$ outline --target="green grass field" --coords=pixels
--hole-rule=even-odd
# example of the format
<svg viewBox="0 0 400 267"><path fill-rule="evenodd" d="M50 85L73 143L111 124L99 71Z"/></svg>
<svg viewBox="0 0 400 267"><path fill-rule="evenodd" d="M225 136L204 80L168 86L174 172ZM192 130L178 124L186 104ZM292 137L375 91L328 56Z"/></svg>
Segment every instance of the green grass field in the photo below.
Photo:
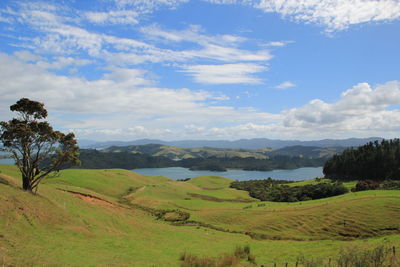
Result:
<svg viewBox="0 0 400 267"><path fill-rule="evenodd" d="M230 252L237 246L249 245L258 264L289 263L293 264L301 254L307 257L334 257L340 249L354 246L373 247L379 244L400 246L400 191L365 191L319 200L291 203L262 202L248 196L246 192L229 188L230 179L218 177L199 177L185 182L172 180L162 177L148 177L124 170L66 170L46 180L39 188L37 196L20 190L19 173L14 166L0 165L0 266L179 266L179 257L184 251L201 256L214 256ZM145 208L180 210L190 214L189 220L200 223L178 226L156 218Z"/></svg>

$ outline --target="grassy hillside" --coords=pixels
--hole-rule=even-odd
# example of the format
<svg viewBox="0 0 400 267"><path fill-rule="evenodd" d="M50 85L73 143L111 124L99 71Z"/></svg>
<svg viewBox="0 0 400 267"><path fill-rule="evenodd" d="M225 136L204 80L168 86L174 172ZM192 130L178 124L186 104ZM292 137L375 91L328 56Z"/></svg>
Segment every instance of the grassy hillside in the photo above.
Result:
<svg viewBox="0 0 400 267"><path fill-rule="evenodd" d="M318 158L325 158L330 157L335 154L341 153L344 149L343 147L326 147L304 146L290 146L278 149L265 148L255 149L241 149L205 147L190 148L153 144L146 145L116 146L115 145L101 151L108 152L126 152L144 154L155 156L163 156L172 159L204 158L214 157L221 158L232 158L236 157L243 158L267 159L271 156L277 156L277 155L293 157Z"/></svg>
<svg viewBox="0 0 400 267"><path fill-rule="evenodd" d="M199 177L185 182L175 181L162 177L147 177L123 170L64 170L59 176L47 179L39 189L37 196L21 191L18 171L12 166L0 165L0 266L178 266L180 254L185 251L198 255L214 256L232 251L236 246L249 245L259 264L294 262L300 254L310 257L329 257L334 255L343 247L353 246L372 247L382 243L400 246L399 226L400 202L399 191L370 191L348 194L335 198L290 204L261 202L251 198L245 192L229 188L230 179L215 177ZM192 223L178 226L157 218L152 212L158 209L176 209L189 213ZM283 240L273 240L278 236ZM238 232L230 234L227 230Z"/></svg>
<svg viewBox="0 0 400 267"><path fill-rule="evenodd" d="M117 146L113 146L101 151L108 152L126 152L148 154L154 156L162 156L167 157L173 159L201 158L216 157L225 157L230 158L237 157L244 158L249 157L253 157L259 159L267 159L266 153L271 151L272 149L267 148L250 150L252 149L236 149L214 148L209 147L189 148L152 144L148 145Z"/></svg>

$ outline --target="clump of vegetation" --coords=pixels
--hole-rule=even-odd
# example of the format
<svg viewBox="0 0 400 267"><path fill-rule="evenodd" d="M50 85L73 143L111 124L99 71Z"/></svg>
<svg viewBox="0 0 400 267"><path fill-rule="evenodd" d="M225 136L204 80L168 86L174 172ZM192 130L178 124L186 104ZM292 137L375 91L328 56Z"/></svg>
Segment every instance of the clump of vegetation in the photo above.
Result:
<svg viewBox="0 0 400 267"><path fill-rule="evenodd" d="M208 256L201 257L185 252L181 254L180 258L182 267L217 267L234 266L238 266L242 262L246 262L246 266L255 266L256 264L255 256L251 254L249 245L243 247L237 246L232 254L224 254L217 257L206 257Z"/></svg>
<svg viewBox="0 0 400 267"><path fill-rule="evenodd" d="M183 179L178 179L175 181L184 182L191 180L193 178L185 178Z"/></svg>
<svg viewBox="0 0 400 267"><path fill-rule="evenodd" d="M400 190L400 180L394 181L396 180L387 180L383 182L382 182L380 186L382 188L380 189L389 190Z"/></svg>
<svg viewBox="0 0 400 267"><path fill-rule="evenodd" d="M380 267L384 266L393 267L398 266L396 256L393 247L393 250L383 245L382 245L370 250L362 249L357 247L347 248L341 250L337 259L337 267L356 267L360 266L365 267Z"/></svg>
<svg viewBox="0 0 400 267"><path fill-rule="evenodd" d="M301 265L304 267L317 267L324 266L322 258L306 258L303 256L302 256L298 258L297 263L303 264ZM331 266L329 265L324 265L327 266Z"/></svg>
<svg viewBox="0 0 400 267"><path fill-rule="evenodd" d="M361 180L363 181L358 181L355 187L353 188L352 189L353 192L369 190L374 190L378 189L380 185L379 182L378 182L371 180Z"/></svg>
<svg viewBox="0 0 400 267"><path fill-rule="evenodd" d="M248 191L250 196L261 200L262 201L287 202L292 202L310 200L330 197L343 194L348 192L348 190L343 184L336 182L321 182L317 184L313 184L301 186L290 186L281 183L288 183L288 181L276 181L269 178L264 180L236 181L231 184L230 187L242 190Z"/></svg>
<svg viewBox="0 0 400 267"><path fill-rule="evenodd" d="M301 264L301 266L306 267L318 267L322 266L331 267L398 267L397 257L394 249L384 245L380 245L372 249L366 249L354 246L350 247L346 247L341 249L337 257L333 258L326 259L320 258L307 258L303 256L298 257L297 262Z"/></svg>
<svg viewBox="0 0 400 267"><path fill-rule="evenodd" d="M190 218L190 214L189 213L178 210L156 210L155 209L154 214L158 219L160 219L171 222L182 222L186 221Z"/></svg>
<svg viewBox="0 0 400 267"><path fill-rule="evenodd" d="M371 180L380 181L389 179L394 180L400 180L400 170L399 166L400 160L400 139L394 139L390 140L384 140L381 142L376 141L357 148L351 148L344 150L342 154L334 156L325 163L323 171L326 177L328 178L340 180L356 180L360 179L365 180Z"/></svg>
<svg viewBox="0 0 400 267"><path fill-rule="evenodd" d="M360 180L362 181L358 181L355 187L350 190L353 192L369 190L376 190L380 189L385 190L400 190L400 180L396 181L397 180L387 180L380 183L376 181L370 180Z"/></svg>

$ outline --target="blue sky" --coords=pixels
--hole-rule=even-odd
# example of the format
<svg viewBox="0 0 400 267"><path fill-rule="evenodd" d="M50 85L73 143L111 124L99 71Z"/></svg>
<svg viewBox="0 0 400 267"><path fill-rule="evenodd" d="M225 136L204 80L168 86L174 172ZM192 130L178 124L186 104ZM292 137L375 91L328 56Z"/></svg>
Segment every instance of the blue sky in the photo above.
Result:
<svg viewBox="0 0 400 267"><path fill-rule="evenodd" d="M107 140L132 140L142 138L158 138L167 140L188 139L235 139L256 137L309 140L313 139L382 136L388 138L397 137L400 129L400 2L396 0L324 0L283 1L279 0L208 0L202 1L174 0L22 1L2 0L0 7L0 120L8 120L13 116L7 108L23 96L43 102L49 112L49 120L56 128L65 132L72 131L81 139Z"/></svg>

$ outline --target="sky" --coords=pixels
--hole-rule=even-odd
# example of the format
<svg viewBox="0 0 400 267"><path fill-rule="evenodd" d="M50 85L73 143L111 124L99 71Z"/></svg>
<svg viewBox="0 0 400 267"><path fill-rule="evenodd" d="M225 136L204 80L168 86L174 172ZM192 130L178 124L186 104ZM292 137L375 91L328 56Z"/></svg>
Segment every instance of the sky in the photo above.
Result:
<svg viewBox="0 0 400 267"><path fill-rule="evenodd" d="M400 0L164 0L56 0L52 1L2 0L0 4L0 121L10 120L14 115L8 108L22 97L43 102L49 113L48 120L58 130L75 133L78 138L100 141L151 138L167 140L203 139L209 140L255 138L313 140L326 138L373 137L399 138L400 124Z"/></svg>

